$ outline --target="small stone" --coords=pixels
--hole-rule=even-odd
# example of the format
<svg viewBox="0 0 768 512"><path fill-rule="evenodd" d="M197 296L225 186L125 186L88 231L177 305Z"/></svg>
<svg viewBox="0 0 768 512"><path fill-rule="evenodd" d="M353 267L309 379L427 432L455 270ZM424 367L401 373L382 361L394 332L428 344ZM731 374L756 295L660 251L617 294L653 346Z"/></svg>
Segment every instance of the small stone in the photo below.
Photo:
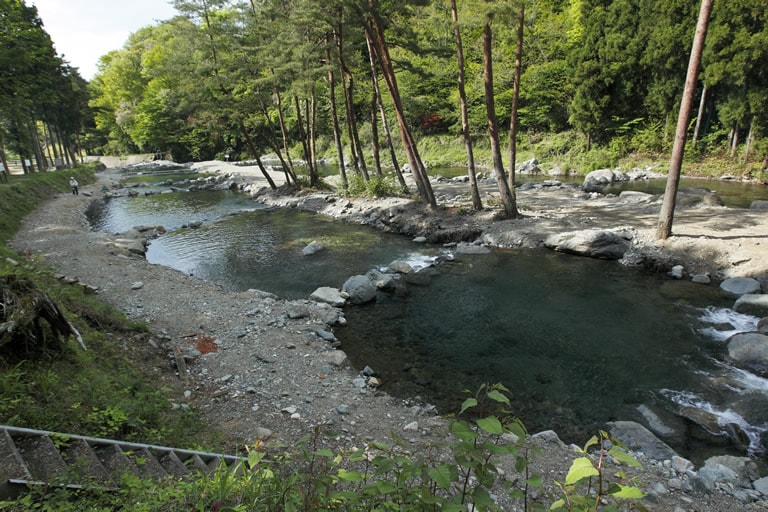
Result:
<svg viewBox="0 0 768 512"><path fill-rule="evenodd" d="M296 406L289 406L282 409L281 408L281 412L289 414L295 414L297 411L298 410Z"/></svg>
<svg viewBox="0 0 768 512"><path fill-rule="evenodd" d="M418 431L419 427L419 423L415 421L410 423L409 423L403 427L403 430L408 431Z"/></svg>
<svg viewBox="0 0 768 512"><path fill-rule="evenodd" d="M375 375L375 371L369 366L365 366L362 371L361 373L365 376L369 376L368 377Z"/></svg>
<svg viewBox="0 0 768 512"><path fill-rule="evenodd" d="M143 282L139 281L138 282L134 282L131 286L132 291L133 290L137 290L143 288L144 284Z"/></svg>
<svg viewBox="0 0 768 512"><path fill-rule="evenodd" d="M686 472L694 469L694 464L690 461L681 456L674 455L671 460L672 468L678 473L686 473Z"/></svg>
<svg viewBox="0 0 768 512"><path fill-rule="evenodd" d="M350 409L348 405L341 404L335 408L336 412L341 415L346 415L350 413Z"/></svg>
<svg viewBox="0 0 768 512"><path fill-rule="evenodd" d="M711 283L711 278L709 274L697 274L692 277L691 281L698 284L707 284L707 285Z"/></svg>
<svg viewBox="0 0 768 512"><path fill-rule="evenodd" d="M369 387L376 388L380 387L383 383L379 378L374 377L370 377L368 380L367 384Z"/></svg>
<svg viewBox="0 0 768 512"><path fill-rule="evenodd" d="M676 279L682 279L684 275L685 271L684 267L681 265L676 265L672 267L672 269L666 274L669 276Z"/></svg>

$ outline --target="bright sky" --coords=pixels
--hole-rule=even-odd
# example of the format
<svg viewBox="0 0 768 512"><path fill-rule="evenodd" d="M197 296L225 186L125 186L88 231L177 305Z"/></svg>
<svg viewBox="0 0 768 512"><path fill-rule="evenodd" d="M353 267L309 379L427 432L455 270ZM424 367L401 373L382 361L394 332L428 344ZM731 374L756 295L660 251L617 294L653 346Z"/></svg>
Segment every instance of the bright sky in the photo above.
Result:
<svg viewBox="0 0 768 512"><path fill-rule="evenodd" d="M39 15L44 24L44 28L53 40L57 53L73 66L79 68L80 75L87 80L91 80L96 72L98 59L110 51L122 48L131 34L141 28L171 18L177 14L170 0L26 0L25 4L37 6Z"/></svg>

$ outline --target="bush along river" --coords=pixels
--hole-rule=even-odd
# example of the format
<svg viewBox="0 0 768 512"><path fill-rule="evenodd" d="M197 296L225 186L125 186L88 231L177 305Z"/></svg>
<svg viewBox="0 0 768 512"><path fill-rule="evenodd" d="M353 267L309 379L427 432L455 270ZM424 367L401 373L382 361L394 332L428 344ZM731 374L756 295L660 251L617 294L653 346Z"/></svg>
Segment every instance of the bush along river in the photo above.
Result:
<svg viewBox="0 0 768 512"><path fill-rule="evenodd" d="M763 458L768 440L768 381L725 363L725 339L737 332L754 330L758 319L731 311L732 300L723 298L716 287L675 280L608 262L540 250L493 250L486 254L460 254L454 248L415 243L404 237L295 210L266 208L246 196L224 191L166 193L115 198L95 203L88 213L93 229L120 232L138 225L162 225L168 231L150 244L146 259L216 283L229 290L260 289L288 299L305 299L320 286L340 288L348 277L387 267L394 260L407 261L417 272L399 278L393 291L379 292L375 302L345 308L348 325L334 332L356 368L371 367L384 382L383 390L396 397L421 399L436 405L441 413L456 412L466 389L473 390L483 383L503 383L513 394L513 412L533 431L553 428L565 441L581 443L610 420L632 420L656 427L655 431L678 452L696 461L715 453L751 454ZM302 251L315 240L325 248L307 257Z"/></svg>

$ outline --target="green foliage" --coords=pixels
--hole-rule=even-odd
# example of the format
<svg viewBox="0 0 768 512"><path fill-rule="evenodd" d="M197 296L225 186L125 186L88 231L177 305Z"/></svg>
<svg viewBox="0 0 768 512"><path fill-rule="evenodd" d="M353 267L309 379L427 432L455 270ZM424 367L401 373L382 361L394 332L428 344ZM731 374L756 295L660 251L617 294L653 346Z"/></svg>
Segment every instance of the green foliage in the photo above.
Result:
<svg viewBox="0 0 768 512"><path fill-rule="evenodd" d="M606 458L610 457L618 463L636 467L640 466L639 462L627 452L618 440L609 436L606 432L600 431L599 436L593 436L579 452L581 456L573 461L564 482L558 482L563 497L552 503L550 510L567 510L573 512L585 512L601 510L619 510L620 504L627 504L627 500L635 500L643 498L644 494L621 470L615 473L616 481L609 481L605 469Z"/></svg>
<svg viewBox="0 0 768 512"><path fill-rule="evenodd" d="M482 386L464 401L458 415L449 423L449 437L445 444L416 449L395 437L392 444L372 442L362 449L335 452L318 446L324 434L320 427L291 448L260 440L248 447L247 459L234 467L222 464L210 475L178 481L148 482L132 477L124 479L118 492L49 490L34 491L14 501L0 502L0 511L43 510L54 512L77 510L185 511L192 510L274 511L362 510L422 512L475 510L479 512L500 509L493 496L504 493L524 510L542 511L547 509L541 492L542 476L530 473L531 458L541 455L520 421L508 415L509 391L501 384ZM551 510L587 511L596 509L597 504L610 502L603 510L618 510L617 506L625 507L643 495L620 471L610 483L605 473L606 456L619 463L637 467L637 462L613 440L609 448L607 434L590 439L574 461L563 483L559 484L563 497L551 504ZM105 409L97 412L108 426L123 420L123 414ZM499 471L501 461L513 462L514 473Z"/></svg>
<svg viewBox="0 0 768 512"><path fill-rule="evenodd" d="M394 178L390 176L372 176L366 181L361 173L354 173L348 176L348 186L347 193L351 196L365 196L373 198L396 196L399 194L399 187Z"/></svg>

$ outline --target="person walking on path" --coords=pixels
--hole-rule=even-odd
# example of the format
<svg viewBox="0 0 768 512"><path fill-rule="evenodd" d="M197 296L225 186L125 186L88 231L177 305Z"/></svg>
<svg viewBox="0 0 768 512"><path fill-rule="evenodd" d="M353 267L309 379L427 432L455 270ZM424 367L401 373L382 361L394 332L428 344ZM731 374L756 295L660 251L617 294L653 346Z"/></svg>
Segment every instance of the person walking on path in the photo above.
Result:
<svg viewBox="0 0 768 512"><path fill-rule="evenodd" d="M72 189L72 194L75 195L79 195L78 187L79 185L77 181L74 177L71 177L69 183Z"/></svg>

